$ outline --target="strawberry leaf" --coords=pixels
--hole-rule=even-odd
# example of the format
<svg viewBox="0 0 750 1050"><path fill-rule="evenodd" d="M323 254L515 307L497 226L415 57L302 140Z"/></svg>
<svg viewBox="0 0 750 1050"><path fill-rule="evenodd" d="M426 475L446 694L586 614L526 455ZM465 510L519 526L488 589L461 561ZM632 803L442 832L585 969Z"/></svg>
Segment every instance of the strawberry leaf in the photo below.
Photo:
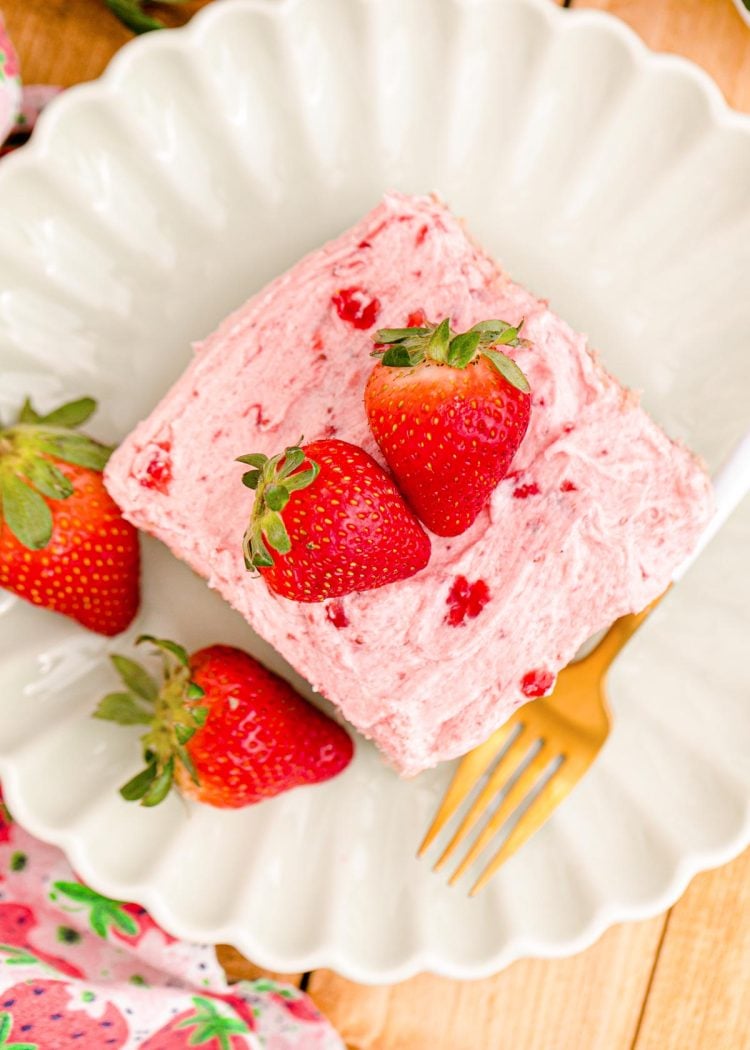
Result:
<svg viewBox="0 0 750 1050"><path fill-rule="evenodd" d="M196 727L180 724L179 723L175 725L175 735L179 744L184 745L195 735Z"/></svg>
<svg viewBox="0 0 750 1050"><path fill-rule="evenodd" d="M194 720L200 728L205 724L208 714L208 707L199 706L192 709L192 715Z"/></svg>
<svg viewBox="0 0 750 1050"><path fill-rule="evenodd" d="M66 476L48 460L40 458L31 458L23 464L22 470L35 489L48 498L55 500L65 500L74 494L74 487Z"/></svg>
<svg viewBox="0 0 750 1050"><path fill-rule="evenodd" d="M289 493L286 488L280 485L276 485L267 487L265 495L266 497L266 502L269 508L274 511L279 511L283 510L289 500Z"/></svg>
<svg viewBox="0 0 750 1050"><path fill-rule="evenodd" d="M44 499L28 485L14 474L5 474L0 480L0 494L2 498L2 515L7 526L20 543L31 550L40 550L47 546L51 538L53 526L52 514Z"/></svg>
<svg viewBox="0 0 750 1050"><path fill-rule="evenodd" d="M304 462L305 455L301 447L295 446L286 450L282 465L278 472L278 478L282 479L287 477Z"/></svg>
<svg viewBox="0 0 750 1050"><path fill-rule="evenodd" d="M92 469L101 473L114 450L110 447L102 445L83 435L63 432L59 434L46 436L38 442L38 447L43 451L64 462Z"/></svg>
<svg viewBox="0 0 750 1050"><path fill-rule="evenodd" d="M260 479L261 475L259 470L255 469L244 473L242 477L242 481L245 486L253 490L257 489L258 483Z"/></svg>
<svg viewBox="0 0 750 1050"><path fill-rule="evenodd" d="M423 336L429 333L430 329L422 327L412 327L414 328L390 329L382 329L377 331L373 337L374 341L381 344L392 344L401 342L406 339L418 335Z"/></svg>
<svg viewBox="0 0 750 1050"><path fill-rule="evenodd" d="M205 690L194 681L189 681L186 688L185 694L187 699L194 700L202 698L205 694Z"/></svg>
<svg viewBox="0 0 750 1050"><path fill-rule="evenodd" d="M291 548L291 542L287 531L283 521L278 513L273 512L266 515L263 522L265 536L270 546L280 554L287 554Z"/></svg>
<svg viewBox="0 0 750 1050"><path fill-rule="evenodd" d="M200 781L192 759L185 747L181 745L178 745L176 751L179 758L189 775L191 779L196 786L200 786Z"/></svg>
<svg viewBox="0 0 750 1050"><path fill-rule="evenodd" d="M380 362L387 367L408 367L412 364L411 357L407 348L400 344L396 344L389 347L383 355Z"/></svg>
<svg viewBox="0 0 750 1050"><path fill-rule="evenodd" d="M123 693L113 692L102 698L94 712L93 717L114 722L121 725L134 725L139 724L150 725L153 719L153 712L145 709L138 700L129 693Z"/></svg>
<svg viewBox="0 0 750 1050"><path fill-rule="evenodd" d="M167 639L159 639L152 635L142 634L136 640L136 645L147 642L162 650L171 654L184 666L188 666L189 662L189 657L187 652L183 647L172 641Z"/></svg>
<svg viewBox="0 0 750 1050"><path fill-rule="evenodd" d="M161 803L167 795L173 784L174 770L174 757L170 757L163 769L153 781L148 788L141 800L141 804L146 807L152 807Z"/></svg>
<svg viewBox="0 0 750 1050"><path fill-rule="evenodd" d="M447 363L455 368L462 369L466 367L473 358L481 339L481 333L476 331L471 331L458 335L451 340L447 359Z"/></svg>
<svg viewBox="0 0 750 1050"><path fill-rule="evenodd" d="M306 487L313 483L319 472L319 465L308 459L306 469L300 469L307 460L304 450L299 444L289 446L281 453L269 459L261 454L250 454L240 457L241 461L255 465L258 472L257 482L253 477L252 483L256 490L250 522L244 534L242 546L245 566L250 571L263 567L271 567L274 563L269 548L281 554L287 554L291 549L291 542L280 512L286 507L293 492Z"/></svg>
<svg viewBox="0 0 750 1050"><path fill-rule="evenodd" d="M27 397L24 402L20 411L18 419L18 423L31 424L39 422L42 417L39 415L33 407L29 398Z"/></svg>
<svg viewBox="0 0 750 1050"><path fill-rule="evenodd" d="M112 654L110 659L115 669L126 686L130 690L138 696L149 701L155 700L158 694L158 685L148 672L136 662L122 655Z"/></svg>
<svg viewBox="0 0 750 1050"><path fill-rule="evenodd" d="M93 398L85 397L74 401L66 403L53 411L41 417L37 417L37 421L46 425L71 429L79 426L86 422L96 411L97 403Z"/></svg>
<svg viewBox="0 0 750 1050"><path fill-rule="evenodd" d="M105 4L114 15L128 28L138 35L143 33L164 28L164 23L146 14L142 9L139 0L105 0Z"/></svg>
<svg viewBox="0 0 750 1050"><path fill-rule="evenodd" d="M268 460L268 457L260 453L253 453L237 457L235 461L252 466L260 470L262 470Z"/></svg>
<svg viewBox="0 0 750 1050"><path fill-rule="evenodd" d="M315 480L319 473L320 468L318 463L310 462L309 468L285 479L284 486L288 491L296 491L307 487Z"/></svg>
<svg viewBox="0 0 750 1050"><path fill-rule="evenodd" d="M378 345L371 356L379 357L383 365L393 367L412 367L420 364L426 359L462 369L475 359L477 351L491 348L497 345L520 345L519 334L523 321L514 326L502 320L491 319L478 322L467 332L455 334L451 331L448 317L435 327L392 329L380 329L374 337ZM520 369L513 379L514 384L519 382ZM390 344L383 350L385 344Z"/></svg>
<svg viewBox="0 0 750 1050"><path fill-rule="evenodd" d="M510 327L492 342L496 345L517 345L521 326L520 324L516 327Z"/></svg>
<svg viewBox="0 0 750 1050"><path fill-rule="evenodd" d="M156 762L151 762L148 766L141 771L124 785L120 788L120 795L127 801L135 801L142 798L156 777L157 773L157 766Z"/></svg>
<svg viewBox="0 0 750 1050"><path fill-rule="evenodd" d="M252 536L252 545L243 544L243 548L245 556L245 564L248 569L264 566L273 566L273 560L268 550L263 541L262 536L260 534Z"/></svg>
<svg viewBox="0 0 750 1050"><path fill-rule="evenodd" d="M523 392L527 393L531 390L524 374L515 362L510 358L499 351L487 348L482 350L483 355L490 361L501 375L512 385Z"/></svg>
<svg viewBox="0 0 750 1050"><path fill-rule="evenodd" d="M440 363L445 363L447 359L449 345L451 340L450 323L447 317L435 329L430 337L427 347L427 356Z"/></svg>
<svg viewBox="0 0 750 1050"><path fill-rule="evenodd" d="M473 332L477 331L494 339L498 337L507 330L512 327L509 323L502 320L494 319L489 319L477 323L469 330Z"/></svg>

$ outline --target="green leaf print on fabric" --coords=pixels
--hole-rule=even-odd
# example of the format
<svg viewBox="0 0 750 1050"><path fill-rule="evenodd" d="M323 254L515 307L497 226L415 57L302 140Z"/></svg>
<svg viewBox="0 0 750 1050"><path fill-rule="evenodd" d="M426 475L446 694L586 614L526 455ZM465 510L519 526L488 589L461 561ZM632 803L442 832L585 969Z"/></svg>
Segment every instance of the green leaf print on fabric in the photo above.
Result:
<svg viewBox="0 0 750 1050"><path fill-rule="evenodd" d="M248 1032L247 1025L237 1017L229 1017L220 1013L214 1003L210 999L194 996L192 1000L197 1012L179 1021L178 1028L194 1028L189 1039L190 1045L200 1045L216 1039L222 1050L232 1050L231 1036L244 1034Z"/></svg>
<svg viewBox="0 0 750 1050"><path fill-rule="evenodd" d="M18 1042L8 1042L8 1038L12 1031L13 1020L11 1014L4 1012L0 1014L0 1050L40 1050L38 1043Z"/></svg>
<svg viewBox="0 0 750 1050"><path fill-rule="evenodd" d="M123 908L124 902L118 901L105 897L78 883L70 882L54 882L50 899L58 903L67 911L77 911L88 908L90 928L101 938L107 939L109 931L116 928L127 935L137 935L138 927L135 921ZM80 907L69 907L58 898L64 898Z"/></svg>
<svg viewBox="0 0 750 1050"><path fill-rule="evenodd" d="M0 943L0 962L4 962L7 965L39 965L48 968L46 963L37 956L28 951L27 949L11 945Z"/></svg>
<svg viewBox="0 0 750 1050"><path fill-rule="evenodd" d="M26 866L28 858L26 854L20 851L15 851L10 858L10 870L14 872L21 872Z"/></svg>

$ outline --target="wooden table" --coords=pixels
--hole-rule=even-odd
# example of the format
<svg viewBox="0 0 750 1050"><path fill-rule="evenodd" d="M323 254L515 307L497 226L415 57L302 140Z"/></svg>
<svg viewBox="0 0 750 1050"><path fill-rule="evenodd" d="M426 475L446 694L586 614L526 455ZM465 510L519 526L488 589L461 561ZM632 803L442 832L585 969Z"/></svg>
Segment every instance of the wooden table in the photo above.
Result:
<svg viewBox="0 0 750 1050"><path fill-rule="evenodd" d="M596 945L577 957L553 962L521 961L494 978L476 982L459 982L423 975L394 987L364 988L325 970L304 976L309 992L337 1026L351 1050L748 1050L750 1046L750 851L726 867L697 877L679 903L658 918L609 930ZM728 0L575 0L566 6L602 8L625 19L653 49L678 52L700 64L713 76L732 105L750 112L750 33ZM27 81L67 85L98 76L115 50L131 37L98 0L0 0ZM230 977L257 975L260 971L231 949L218 949ZM208 0L195 0L175 8L158 9L170 25L182 21ZM289 977L299 984L304 975Z"/></svg>

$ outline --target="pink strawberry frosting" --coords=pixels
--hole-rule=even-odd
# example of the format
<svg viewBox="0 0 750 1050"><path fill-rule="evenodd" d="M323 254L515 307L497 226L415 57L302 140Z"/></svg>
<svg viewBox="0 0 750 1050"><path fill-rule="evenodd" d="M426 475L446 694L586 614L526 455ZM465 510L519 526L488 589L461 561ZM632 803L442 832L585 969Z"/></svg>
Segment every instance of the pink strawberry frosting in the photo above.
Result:
<svg viewBox="0 0 750 1050"><path fill-rule="evenodd" d="M641 609L666 587L674 570L689 553L712 511L711 488L704 469L687 448L670 440L638 405L638 399L602 370L581 336L510 279L469 239L460 223L437 198L391 195L352 229L304 259L237 310L197 349L194 361L166 397L115 453L105 474L108 487L131 521L157 536L217 589L321 693L337 704L348 720L373 740L403 774L412 774L474 747L566 664L584 640L626 612ZM455 539L433 538L429 567L408 580L320 605L302 605L275 596L245 571L240 544L253 496L242 486L236 456L251 451L274 453L300 437L340 436L380 458L366 422L362 399L376 326L400 327L419 307L435 320L449 315L458 330L490 317L523 324L529 345L512 352L530 380L534 398L531 425L513 467L471 529Z"/></svg>

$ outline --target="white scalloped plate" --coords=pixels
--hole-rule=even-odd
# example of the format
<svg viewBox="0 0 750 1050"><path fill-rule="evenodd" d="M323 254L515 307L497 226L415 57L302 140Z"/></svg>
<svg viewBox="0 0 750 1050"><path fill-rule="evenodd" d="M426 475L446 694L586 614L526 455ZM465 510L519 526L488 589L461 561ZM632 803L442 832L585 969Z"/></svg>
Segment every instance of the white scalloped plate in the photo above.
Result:
<svg viewBox="0 0 750 1050"><path fill-rule="evenodd" d="M153 34L123 49L102 81L69 91L48 110L30 146L0 164L0 412L30 390L41 404L87 391L101 398L100 437L116 440L149 410L187 363L190 343L275 274L364 213L386 188L440 192L508 269L591 335L611 370L645 392L646 405L673 435L686 438L715 468L747 425L750 311L745 261L750 240L750 121L728 111L708 78L682 60L651 55L619 22L600 15L562 11L544 0L303 0L271 4L229 0L211 5L184 31ZM671 904L698 870L723 862L750 842L750 671L747 657L750 557L746 506L634 641L611 677L616 729L595 769L543 830L475 901L447 888L413 853L452 770L444 767L409 782L399 780L360 739L355 763L340 779L232 814L183 805L175 798L153 812L122 803L115 789L134 768L137 736L87 717L109 679L100 666L106 643L65 620L5 597L0 620L0 770L11 808L32 832L63 847L82 876L105 893L142 902L175 934L196 940L233 943L259 963L284 972L327 966L360 981L392 981L426 969L461 978L488 974L521 955L558 956L582 949L614 922L651 915ZM222 602L159 545L146 540L144 608L136 629L169 634L194 647L218 639L245 645L279 668L279 661Z"/></svg>

